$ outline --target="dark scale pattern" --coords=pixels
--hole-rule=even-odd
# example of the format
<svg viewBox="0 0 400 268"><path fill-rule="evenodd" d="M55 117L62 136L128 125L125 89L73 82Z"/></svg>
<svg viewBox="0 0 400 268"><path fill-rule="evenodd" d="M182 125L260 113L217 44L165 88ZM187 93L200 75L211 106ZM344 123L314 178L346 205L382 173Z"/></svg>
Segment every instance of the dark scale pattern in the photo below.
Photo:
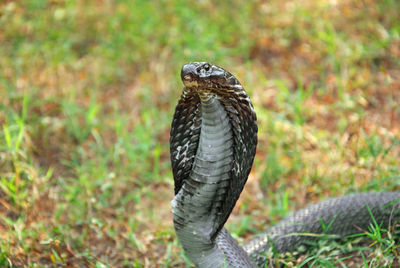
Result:
<svg viewBox="0 0 400 268"><path fill-rule="evenodd" d="M220 232L216 238L216 243L219 249L224 252L225 256L227 256L225 263L227 267L248 267L246 268L257 267L248 256L246 252L243 249L229 233L224 227Z"/></svg>
<svg viewBox="0 0 400 268"><path fill-rule="evenodd" d="M241 92L233 91L233 95L237 95L237 98L222 98L221 101L228 113L233 132L233 142L234 157L232 173L232 179L226 199L229 200L225 207L223 209L223 219L221 223L224 224L228 218L235 204L241 193L246 182L251 169L256 151L257 141L257 131L256 116L252 105L247 95L243 94L243 87Z"/></svg>
<svg viewBox="0 0 400 268"><path fill-rule="evenodd" d="M175 194L177 194L183 184L185 178L187 178L191 172L194 159L198 146L201 127L201 110L200 99L197 93L193 89L185 87L181 97L175 109L170 134L170 154L175 185Z"/></svg>
<svg viewBox="0 0 400 268"><path fill-rule="evenodd" d="M290 216L273 226L263 234L256 237L244 246L244 250L254 259L259 266L262 266L266 260L262 253L272 247L278 252L286 252L294 250L305 242L317 239L314 234L334 234L340 237L361 232L366 231L373 221L371 213L377 223L384 228L391 226L399 219L400 213L400 193L392 192L374 193L366 193L352 194L326 200L309 206L294 213ZM324 230L323 225L330 227Z"/></svg>

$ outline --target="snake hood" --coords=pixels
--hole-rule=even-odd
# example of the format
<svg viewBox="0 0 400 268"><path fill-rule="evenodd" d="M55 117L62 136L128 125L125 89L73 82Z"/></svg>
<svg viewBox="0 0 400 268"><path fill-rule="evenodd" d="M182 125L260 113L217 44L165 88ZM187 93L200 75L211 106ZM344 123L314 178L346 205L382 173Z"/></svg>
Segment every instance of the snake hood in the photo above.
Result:
<svg viewBox="0 0 400 268"><path fill-rule="evenodd" d="M191 172L199 143L202 121L202 102L211 98L216 98L223 106L229 118L229 126L232 131L232 143L233 158L230 164L231 169L228 188L225 194L223 203L216 220L218 226L216 231L220 230L231 212L246 182L251 169L257 146L257 124L256 115L252 104L244 89L239 82L232 74L220 67L204 62L193 62L184 65L181 71L181 77L185 87L176 108L171 127L170 144L170 153L175 186L175 195L179 191Z"/></svg>

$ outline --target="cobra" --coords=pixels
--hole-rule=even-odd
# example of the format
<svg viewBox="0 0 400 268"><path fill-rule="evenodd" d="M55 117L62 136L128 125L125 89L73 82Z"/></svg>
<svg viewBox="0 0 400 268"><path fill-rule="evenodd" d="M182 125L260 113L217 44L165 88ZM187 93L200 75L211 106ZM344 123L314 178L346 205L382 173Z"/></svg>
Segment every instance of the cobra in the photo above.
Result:
<svg viewBox="0 0 400 268"><path fill-rule="evenodd" d="M193 62L184 65L181 71L181 78L185 88L176 107L172 122L170 136L170 154L175 186L175 196L172 202L173 222L177 236L186 254L197 267L263 267L267 259L262 254L272 247L278 252L292 251L305 242L316 238L308 234L320 234L324 232L342 237L368 228L372 220L371 213L378 223L387 226L400 218L400 192L363 193L353 194L326 200L309 206L291 215L241 247L223 226L227 220L245 184L252 166L257 147L257 121L254 108L242 85L232 74L220 67L204 62ZM322 222L330 225L329 230L324 230Z"/></svg>

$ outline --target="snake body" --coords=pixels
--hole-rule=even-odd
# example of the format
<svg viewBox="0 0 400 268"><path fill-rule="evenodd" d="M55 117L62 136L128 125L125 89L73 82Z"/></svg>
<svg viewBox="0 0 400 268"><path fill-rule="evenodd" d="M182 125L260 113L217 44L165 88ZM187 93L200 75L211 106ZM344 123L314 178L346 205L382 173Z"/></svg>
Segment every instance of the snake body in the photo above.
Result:
<svg viewBox="0 0 400 268"><path fill-rule="evenodd" d="M340 237L367 229L373 218L377 223L387 226L394 223L400 216L400 192L367 193L353 194L327 200L307 207L295 213L241 247L223 226L227 220L245 184L253 163L257 144L257 119L252 103L240 83L232 74L220 67L203 62L191 62L182 67L181 78L185 86L174 113L170 136L170 153L175 186L175 197L172 202L173 219L175 230L186 254L197 267L259 267L267 263L263 253L272 247L279 252L291 251L305 242L316 238L312 234L331 233Z"/></svg>

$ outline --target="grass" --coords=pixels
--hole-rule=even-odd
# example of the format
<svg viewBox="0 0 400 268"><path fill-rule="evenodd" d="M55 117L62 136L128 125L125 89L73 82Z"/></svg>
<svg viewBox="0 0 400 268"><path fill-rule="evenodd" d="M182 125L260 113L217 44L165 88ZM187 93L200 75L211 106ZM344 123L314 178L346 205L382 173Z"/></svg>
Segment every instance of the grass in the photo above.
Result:
<svg viewBox="0 0 400 268"><path fill-rule="evenodd" d="M327 197L362 191L399 190L400 128L400 27L399 1L302 1L301 5L288 1L221 1L214 3L203 1L189 5L184 1L67 1L26 0L22 1L3 1L0 5L0 136L0 266L180 267L191 266L174 235L170 210L173 188L169 159L169 124L182 87L179 77L180 68L186 61L203 60L225 67L239 78L252 98L259 119L259 144L255 164L248 183L227 225L229 230L242 242L276 222L290 212ZM399 262L398 234L393 230L385 231L378 225L362 235L341 243L321 239L313 248L300 255L272 256L276 261L287 266L334 266L395 267Z"/></svg>

